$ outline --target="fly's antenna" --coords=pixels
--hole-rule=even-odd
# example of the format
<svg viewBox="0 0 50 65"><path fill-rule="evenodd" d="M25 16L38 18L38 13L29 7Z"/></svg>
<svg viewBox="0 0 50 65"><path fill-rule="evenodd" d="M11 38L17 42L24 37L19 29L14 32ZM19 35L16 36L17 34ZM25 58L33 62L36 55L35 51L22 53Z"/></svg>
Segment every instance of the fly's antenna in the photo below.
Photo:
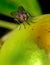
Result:
<svg viewBox="0 0 50 65"><path fill-rule="evenodd" d="M14 12L12 12L10 13L12 17L16 17L17 13L15 10Z"/></svg>

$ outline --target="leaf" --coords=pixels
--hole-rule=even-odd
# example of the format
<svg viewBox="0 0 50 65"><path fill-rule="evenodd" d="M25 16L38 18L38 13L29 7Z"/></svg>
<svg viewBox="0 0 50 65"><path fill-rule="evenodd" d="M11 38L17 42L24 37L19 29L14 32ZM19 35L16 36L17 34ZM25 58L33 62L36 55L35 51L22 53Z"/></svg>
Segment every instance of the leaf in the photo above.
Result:
<svg viewBox="0 0 50 65"><path fill-rule="evenodd" d="M0 0L0 13L6 15L11 16L11 12L16 11L18 7L17 4L16 4L10 0Z"/></svg>
<svg viewBox="0 0 50 65"><path fill-rule="evenodd" d="M42 14L40 6L37 0L0 0L0 13L10 16L12 15L10 13L14 11L17 11L18 7L19 6L23 6L27 12L28 12L33 16L38 16Z"/></svg>

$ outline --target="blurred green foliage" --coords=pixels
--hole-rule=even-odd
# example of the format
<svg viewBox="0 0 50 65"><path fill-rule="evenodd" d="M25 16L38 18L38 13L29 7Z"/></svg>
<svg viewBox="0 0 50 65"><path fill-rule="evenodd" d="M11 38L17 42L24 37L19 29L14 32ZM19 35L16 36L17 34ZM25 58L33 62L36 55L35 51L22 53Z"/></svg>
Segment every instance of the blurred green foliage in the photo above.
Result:
<svg viewBox="0 0 50 65"><path fill-rule="evenodd" d="M16 5L18 4L16 4L10 0L0 0L0 13L3 14L10 16L12 16L9 14L13 11L16 11L18 6Z"/></svg>
<svg viewBox="0 0 50 65"><path fill-rule="evenodd" d="M37 16L42 14L41 9L37 0L0 0L0 13L10 16L11 16L10 13L17 10L18 8L18 6L22 6L33 16Z"/></svg>

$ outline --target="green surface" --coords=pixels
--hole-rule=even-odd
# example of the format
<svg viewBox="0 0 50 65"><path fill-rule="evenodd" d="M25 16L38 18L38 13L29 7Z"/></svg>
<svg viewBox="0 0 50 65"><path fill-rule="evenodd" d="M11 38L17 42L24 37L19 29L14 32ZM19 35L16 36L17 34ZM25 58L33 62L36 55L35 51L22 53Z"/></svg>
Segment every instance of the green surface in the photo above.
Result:
<svg viewBox="0 0 50 65"><path fill-rule="evenodd" d="M2 47L0 51L0 65L49 65L50 62L48 63L48 61L49 59L48 59L48 55L47 52L44 49L41 49L37 46L37 43L35 43L34 38L35 38L34 36L35 36L36 32L38 32L36 31L37 30L36 27L37 25L40 25L40 20L42 20L43 19L44 21L45 17L49 17L50 15L47 15L46 16L45 15L38 18L34 18L34 19L32 19L33 22L37 22L37 23L34 24L34 23L31 24L31 25L30 25L29 26L27 25L26 29L25 28L23 28L24 26L22 26L22 24L21 24L21 29L19 30L18 28L13 31L10 37L7 40ZM34 31L36 31L34 35ZM44 17L44 18L43 17ZM48 19L48 18L47 19ZM50 18L49 18L50 19ZM38 21L38 22L37 21Z"/></svg>
<svg viewBox="0 0 50 65"><path fill-rule="evenodd" d="M47 55L45 51L39 49L34 41L35 40L32 40L30 36L32 35L30 33L28 34L29 31L25 30L21 30L19 31L18 29L18 32L16 28L15 32L14 30L11 36L4 44L1 50L0 51L1 51L0 54L0 65L38 65L36 64L41 65L47 65L47 59L48 59ZM23 35L23 33L24 33L24 34Z"/></svg>

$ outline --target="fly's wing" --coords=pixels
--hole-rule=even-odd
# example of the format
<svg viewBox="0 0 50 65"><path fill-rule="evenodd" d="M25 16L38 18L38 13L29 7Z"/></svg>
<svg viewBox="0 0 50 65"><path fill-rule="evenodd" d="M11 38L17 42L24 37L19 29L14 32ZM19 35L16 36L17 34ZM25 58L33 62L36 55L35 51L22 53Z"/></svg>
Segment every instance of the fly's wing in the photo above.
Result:
<svg viewBox="0 0 50 65"><path fill-rule="evenodd" d="M21 12L26 10L21 6L19 6L18 11L22 11Z"/></svg>
<svg viewBox="0 0 50 65"><path fill-rule="evenodd" d="M18 13L16 12L11 12L11 14L14 18L18 18Z"/></svg>
<svg viewBox="0 0 50 65"><path fill-rule="evenodd" d="M27 15L32 17L29 12L28 12L21 6L19 6L18 12L23 13L27 13Z"/></svg>
<svg viewBox="0 0 50 65"><path fill-rule="evenodd" d="M10 14L14 17L14 21L18 24L20 24L18 17L18 16L17 12L13 12Z"/></svg>
<svg viewBox="0 0 50 65"><path fill-rule="evenodd" d="M14 17L18 16L18 13L23 13L21 12L25 11L23 7L21 6L19 6L18 10L15 12L11 12L11 15Z"/></svg>
<svg viewBox="0 0 50 65"><path fill-rule="evenodd" d="M11 12L11 15L15 18L19 19L19 16L23 14L24 13L26 13L25 9L21 6L19 6L18 10L15 12Z"/></svg>
<svg viewBox="0 0 50 65"><path fill-rule="evenodd" d="M26 12L24 8L21 6L19 6L18 11L18 12L22 14Z"/></svg>

